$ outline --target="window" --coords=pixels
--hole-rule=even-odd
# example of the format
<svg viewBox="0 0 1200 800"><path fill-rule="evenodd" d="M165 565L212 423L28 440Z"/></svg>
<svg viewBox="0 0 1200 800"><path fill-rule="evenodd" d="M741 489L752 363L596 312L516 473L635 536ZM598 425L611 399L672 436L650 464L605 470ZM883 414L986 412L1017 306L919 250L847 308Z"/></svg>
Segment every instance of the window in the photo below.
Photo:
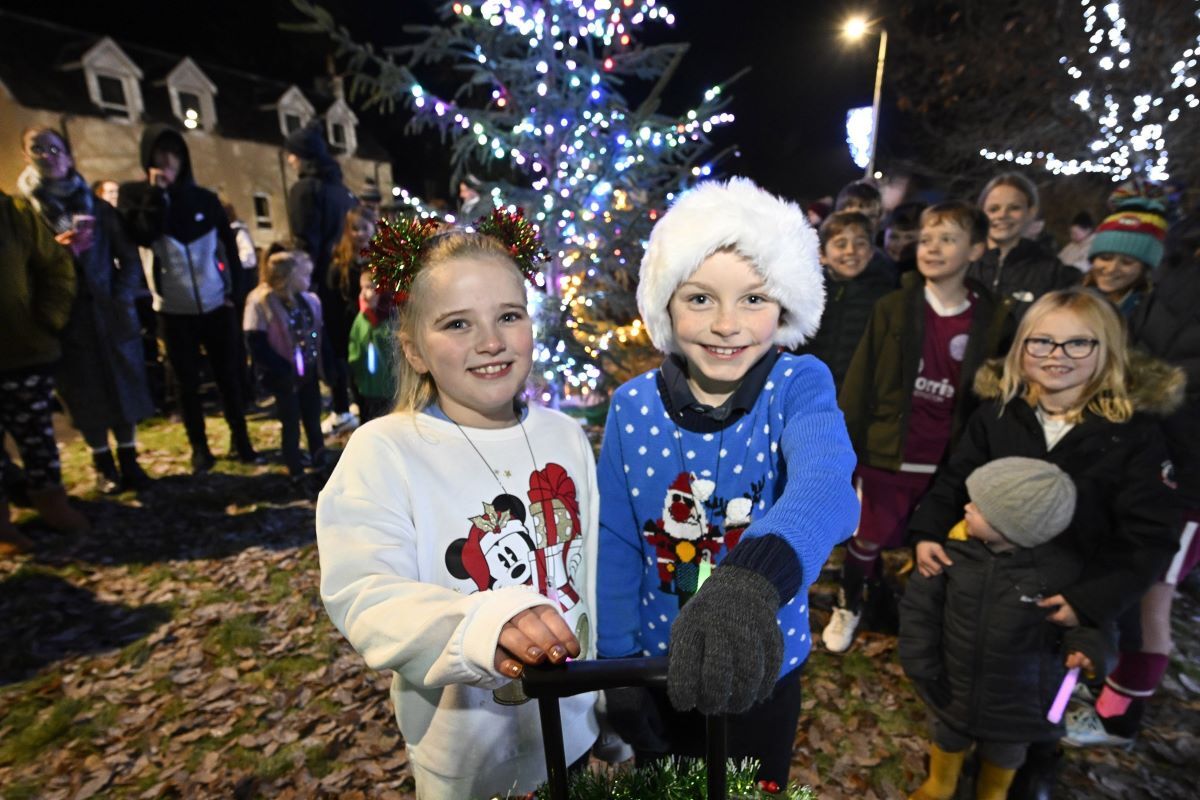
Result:
<svg viewBox="0 0 1200 800"><path fill-rule="evenodd" d="M285 133L289 135L303 126L302 120L300 116L295 114L285 114Z"/></svg>
<svg viewBox="0 0 1200 800"><path fill-rule="evenodd" d="M333 123L331 126L331 132L332 144L339 147L344 147L346 143L345 133L345 129L343 125L339 123Z"/></svg>
<svg viewBox="0 0 1200 800"><path fill-rule="evenodd" d="M189 129L194 129L202 125L203 121L202 112L202 108L199 96L193 93L184 91L179 91L179 102L185 127Z"/></svg>
<svg viewBox="0 0 1200 800"><path fill-rule="evenodd" d="M103 107L123 111L127 110L127 103L123 80L107 75L97 74L97 80L101 104Z"/></svg>
<svg viewBox="0 0 1200 800"><path fill-rule="evenodd" d="M110 120L119 121L123 118L131 122L140 120L143 109L143 101L140 84L144 74L110 37L104 37L83 54L78 64L63 65L65 69L81 69L91 103L100 111L110 114Z"/></svg>
<svg viewBox="0 0 1200 800"><path fill-rule="evenodd" d="M191 58L185 57L166 77L172 112L188 131L214 131L217 123L217 113L215 101L217 93L217 87Z"/></svg>
<svg viewBox="0 0 1200 800"><path fill-rule="evenodd" d="M256 193L253 198L256 227L260 229L268 229L272 228L272 222L270 212L269 196L262 193Z"/></svg>

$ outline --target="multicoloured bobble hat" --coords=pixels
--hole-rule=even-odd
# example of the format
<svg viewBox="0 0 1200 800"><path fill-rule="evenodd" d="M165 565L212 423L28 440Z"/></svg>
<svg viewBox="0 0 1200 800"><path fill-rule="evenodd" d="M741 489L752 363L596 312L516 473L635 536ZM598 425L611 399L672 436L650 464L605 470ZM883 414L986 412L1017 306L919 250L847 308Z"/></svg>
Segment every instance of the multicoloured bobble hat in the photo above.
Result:
<svg viewBox="0 0 1200 800"><path fill-rule="evenodd" d="M1124 255L1138 260L1152 269L1158 266L1163 256L1167 227L1164 206L1158 202L1144 197L1131 198L1119 200L1113 214L1104 219L1097 229L1088 255L1090 259L1102 254L1113 254Z"/></svg>

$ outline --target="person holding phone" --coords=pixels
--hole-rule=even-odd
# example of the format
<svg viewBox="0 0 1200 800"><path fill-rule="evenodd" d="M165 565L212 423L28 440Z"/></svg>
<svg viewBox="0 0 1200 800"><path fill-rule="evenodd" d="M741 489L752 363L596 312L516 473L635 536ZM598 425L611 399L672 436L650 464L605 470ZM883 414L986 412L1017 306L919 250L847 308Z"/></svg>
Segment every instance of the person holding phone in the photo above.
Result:
<svg viewBox="0 0 1200 800"><path fill-rule="evenodd" d="M141 329L133 302L142 282L140 258L112 206L97 199L86 180L76 171L68 142L59 131L44 126L25 129L21 143L27 166L18 179L18 188L72 255L79 289L61 337L62 357L55 370L56 387L73 422L91 449L97 489L103 493L146 488L150 479L137 462L136 423L154 412L147 386L140 335ZM109 432L116 441L116 459L110 446Z"/></svg>
<svg viewBox="0 0 1200 800"><path fill-rule="evenodd" d="M141 160L146 179L121 184L117 208L133 241L153 252L145 271L166 344L166 354L178 381L181 412L192 452L192 468L195 473L207 472L216 464L207 440L203 402L200 394L202 357L206 357L220 393L225 419L230 430L230 455L245 464L265 464L265 460L256 452L248 435L239 376L241 351L237 311L254 277L243 274L236 241L217 195L195 183L188 146L180 131L165 125L149 125L141 135Z"/></svg>

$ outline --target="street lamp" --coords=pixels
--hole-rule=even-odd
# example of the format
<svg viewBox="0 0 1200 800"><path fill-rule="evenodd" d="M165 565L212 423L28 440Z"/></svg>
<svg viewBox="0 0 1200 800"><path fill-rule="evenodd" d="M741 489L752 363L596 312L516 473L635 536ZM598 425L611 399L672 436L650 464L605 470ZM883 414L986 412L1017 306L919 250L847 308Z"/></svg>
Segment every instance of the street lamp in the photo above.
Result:
<svg viewBox="0 0 1200 800"><path fill-rule="evenodd" d="M882 81L886 56L887 42L887 30L880 24L878 30L880 37L873 96L872 115L872 128L868 163L865 176L869 178L874 172L876 152L880 123L879 115ZM843 34L849 41L856 41L871 33L873 22L863 17L859 16L848 19L843 25Z"/></svg>

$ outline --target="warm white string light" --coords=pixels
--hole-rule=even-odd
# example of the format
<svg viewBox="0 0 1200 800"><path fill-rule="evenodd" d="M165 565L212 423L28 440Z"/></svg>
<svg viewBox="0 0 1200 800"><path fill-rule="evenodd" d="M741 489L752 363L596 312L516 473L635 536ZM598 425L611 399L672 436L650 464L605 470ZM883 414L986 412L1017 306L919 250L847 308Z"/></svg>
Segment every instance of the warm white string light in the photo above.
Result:
<svg viewBox="0 0 1200 800"><path fill-rule="evenodd" d="M1064 56L1059 59L1070 79L1086 84L1089 72L1095 77L1091 85L1082 85L1069 98L1079 110L1096 120L1097 133L1088 145L1087 157L1061 158L1051 152L980 149L980 155L986 159L1028 165L1039 163L1053 174L1070 175L1084 173L1106 174L1116 183L1137 174L1152 180L1166 180L1169 176L1168 128L1186 112L1200 105L1196 84L1197 58L1200 54L1200 36L1196 37L1170 67L1171 85L1159 94L1149 90L1124 102L1110 83L1110 74L1128 71L1132 65L1133 47L1126 36L1127 26L1120 3L1115 0L1099 3L1094 0L1081 0L1084 31L1089 44L1087 55L1075 58ZM1200 21L1200 7L1192 12Z"/></svg>

